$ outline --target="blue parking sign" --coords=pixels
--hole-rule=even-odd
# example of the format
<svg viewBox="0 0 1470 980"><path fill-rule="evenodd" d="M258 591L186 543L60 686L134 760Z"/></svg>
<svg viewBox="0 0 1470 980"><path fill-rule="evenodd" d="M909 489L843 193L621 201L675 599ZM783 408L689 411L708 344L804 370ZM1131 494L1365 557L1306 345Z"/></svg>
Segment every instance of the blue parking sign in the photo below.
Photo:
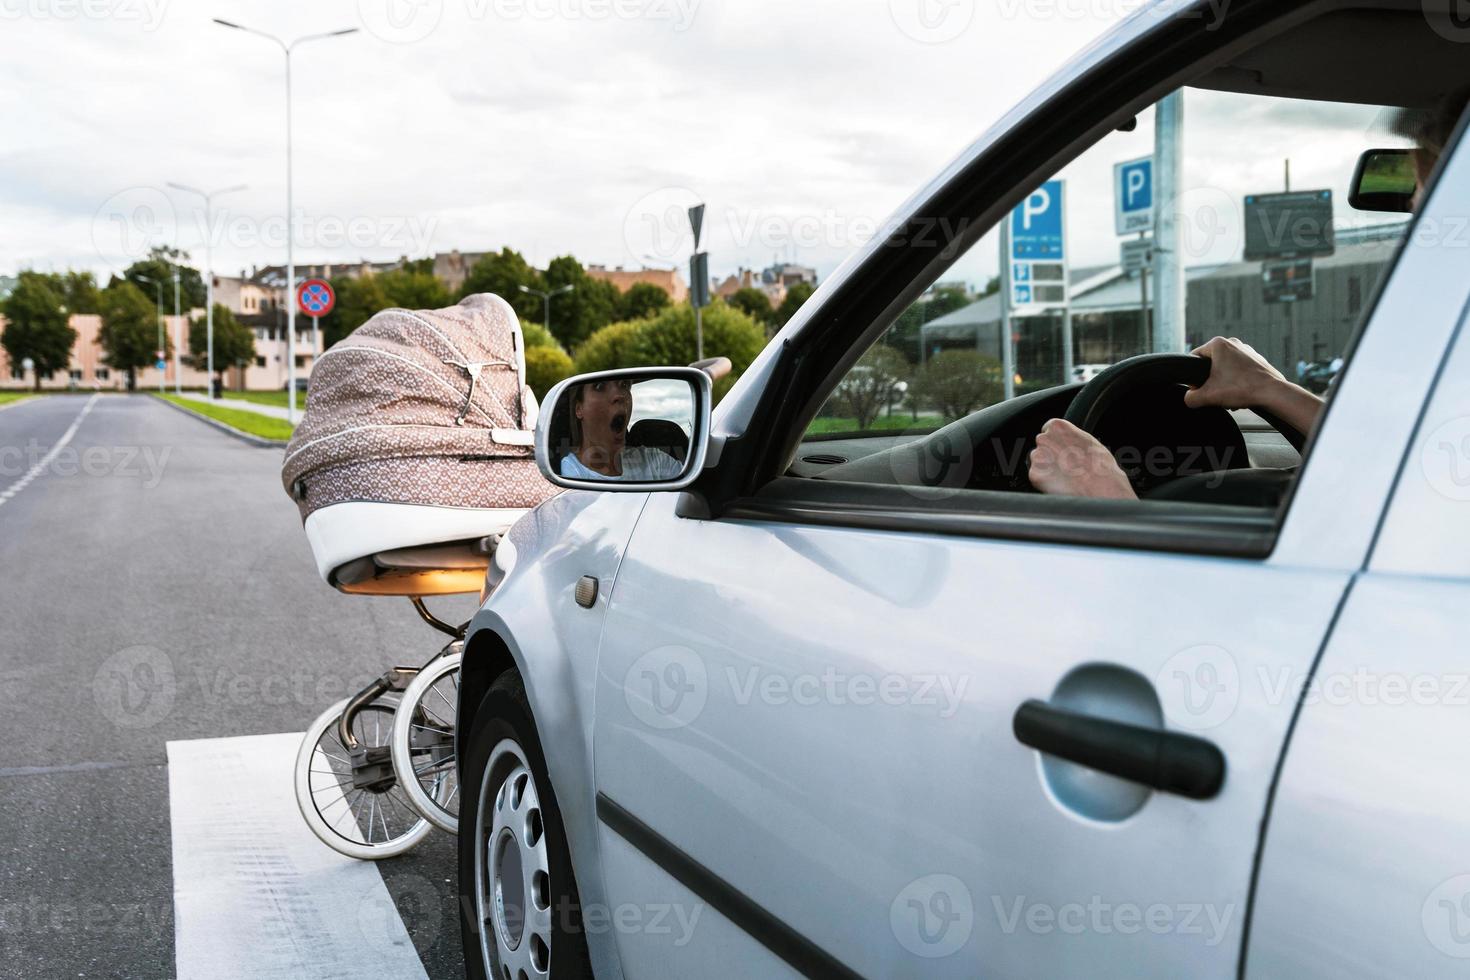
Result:
<svg viewBox="0 0 1470 980"><path fill-rule="evenodd" d="M1119 236L1148 231L1153 228L1154 202L1154 172L1152 156L1115 165L1116 230Z"/></svg>
<svg viewBox="0 0 1470 980"><path fill-rule="evenodd" d="M1031 264L1024 262L1013 263L1013 268L1012 281L1018 283L1026 283L1030 281L1031 277Z"/></svg>
<svg viewBox="0 0 1470 980"><path fill-rule="evenodd" d="M1064 181L1054 180L1043 185L1026 198L1013 212L1011 218L1011 240L1012 260L1036 260L1061 261L1064 255Z"/></svg>

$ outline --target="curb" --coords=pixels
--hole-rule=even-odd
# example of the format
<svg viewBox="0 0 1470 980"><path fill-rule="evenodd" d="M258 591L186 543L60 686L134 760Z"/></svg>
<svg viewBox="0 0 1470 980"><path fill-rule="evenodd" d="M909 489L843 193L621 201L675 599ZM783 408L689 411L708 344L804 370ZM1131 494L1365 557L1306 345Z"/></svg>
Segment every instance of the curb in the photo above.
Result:
<svg viewBox="0 0 1470 980"><path fill-rule="evenodd" d="M225 423L188 409L166 399L158 397L151 393L146 396L156 402L176 411L198 420L226 434L256 447L283 449L287 446L288 442L267 439L250 434L234 428Z"/></svg>

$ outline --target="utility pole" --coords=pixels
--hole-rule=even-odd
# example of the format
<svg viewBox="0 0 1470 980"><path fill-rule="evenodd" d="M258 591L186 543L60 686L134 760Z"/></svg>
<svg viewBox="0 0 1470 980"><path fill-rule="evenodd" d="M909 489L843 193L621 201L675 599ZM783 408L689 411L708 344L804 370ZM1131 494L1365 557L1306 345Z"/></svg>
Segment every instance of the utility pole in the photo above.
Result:
<svg viewBox="0 0 1470 980"><path fill-rule="evenodd" d="M207 348L206 371L208 378L208 396L211 401L215 399L213 327L213 282L212 245L213 230L212 213L212 201L215 197L244 190L246 185L239 185L211 192L205 192L179 183L169 183L171 188L202 197L204 204L205 228L204 238L206 262L206 344Z"/></svg>

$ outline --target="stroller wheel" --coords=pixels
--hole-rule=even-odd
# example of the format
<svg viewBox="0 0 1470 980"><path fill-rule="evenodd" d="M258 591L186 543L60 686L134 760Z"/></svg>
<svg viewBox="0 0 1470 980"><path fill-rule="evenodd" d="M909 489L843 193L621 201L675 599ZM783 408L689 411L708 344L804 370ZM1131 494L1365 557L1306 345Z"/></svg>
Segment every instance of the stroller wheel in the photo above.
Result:
<svg viewBox="0 0 1470 980"><path fill-rule="evenodd" d="M391 742L393 768L405 797L414 810L436 827L452 834L458 832L459 788L455 749L461 653L453 653L435 661L417 675L404 692L401 706L395 716Z"/></svg>
<svg viewBox="0 0 1470 980"><path fill-rule="evenodd" d="M397 696L384 696L359 711L350 729L359 743L354 751L343 744L337 731L338 722L347 705L346 699L332 706L309 725L295 763L295 789L298 806L307 825L328 846L346 856L370 861L401 855L417 844L432 828L408 802L393 772L388 744L398 703Z"/></svg>

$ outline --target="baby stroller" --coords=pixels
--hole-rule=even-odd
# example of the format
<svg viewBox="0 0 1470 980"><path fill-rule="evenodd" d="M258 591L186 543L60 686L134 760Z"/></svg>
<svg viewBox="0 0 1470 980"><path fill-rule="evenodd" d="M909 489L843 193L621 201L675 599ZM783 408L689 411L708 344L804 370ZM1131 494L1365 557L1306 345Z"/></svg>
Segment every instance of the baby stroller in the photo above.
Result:
<svg viewBox="0 0 1470 980"><path fill-rule="evenodd" d="M457 833L458 795L454 738L465 625L451 625L431 614L424 598L479 592L501 537L518 518L557 491L539 475L534 459L535 397L525 383L524 345L519 323L509 303L484 293L440 311L389 310L378 314L320 358L313 372L308 412L287 446L282 482L300 510L319 573L330 585L347 594L408 597L424 621L451 639L421 666L394 666L355 695L330 707L309 726L296 760L295 795L305 822L323 842L344 855L371 861L403 854L435 828Z"/></svg>

